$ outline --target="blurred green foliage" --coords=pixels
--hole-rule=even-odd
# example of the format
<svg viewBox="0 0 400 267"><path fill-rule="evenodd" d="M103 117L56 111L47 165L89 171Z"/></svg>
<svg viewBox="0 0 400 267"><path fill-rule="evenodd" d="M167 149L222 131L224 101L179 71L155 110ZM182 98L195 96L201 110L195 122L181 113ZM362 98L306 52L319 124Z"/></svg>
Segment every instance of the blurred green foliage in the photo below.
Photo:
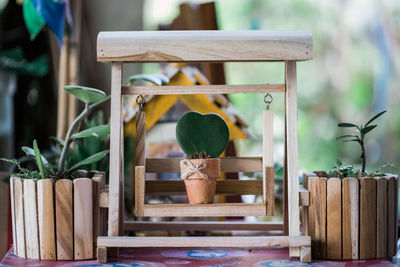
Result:
<svg viewBox="0 0 400 267"><path fill-rule="evenodd" d="M298 63L298 115L300 171L322 169L328 170L339 158L349 164L359 166L359 150L356 144L343 145L337 142L334 138L343 133L336 126L339 121L365 121L380 110L388 109L388 113L374 133L374 137L367 141L366 148L371 153L367 163L372 169L388 162L396 164L399 157L400 141L400 113L397 108L400 104L399 76L400 1L359 0L349 1L285 0L276 1L268 0L216 0L218 24L221 30L308 30L313 34L314 60ZM262 95L230 95L231 102L248 123L256 140L236 141L239 152L242 156L262 154L261 143L262 111L265 107ZM284 83L284 63L227 63L225 69L228 83L233 84L258 83ZM178 5L184 0L145 0L144 26L146 30L156 29L158 24L169 24L178 14ZM276 113L274 124L275 146L275 161L283 163L283 134L284 127L283 110L283 97L273 94L274 100L270 108ZM207 1L190 1L194 3L201 3Z"/></svg>

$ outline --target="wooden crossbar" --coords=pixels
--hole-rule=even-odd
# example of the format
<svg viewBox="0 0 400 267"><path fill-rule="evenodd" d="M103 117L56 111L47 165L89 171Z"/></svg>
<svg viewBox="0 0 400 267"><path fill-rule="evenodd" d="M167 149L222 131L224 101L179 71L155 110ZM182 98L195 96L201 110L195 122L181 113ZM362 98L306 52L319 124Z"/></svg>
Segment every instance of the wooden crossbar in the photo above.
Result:
<svg viewBox="0 0 400 267"><path fill-rule="evenodd" d="M255 84L253 85L213 85L177 86L122 86L122 94L127 95L137 95L141 94L160 95L171 95L194 94L229 94L252 93L285 93L285 84Z"/></svg>
<svg viewBox="0 0 400 267"><path fill-rule="evenodd" d="M217 180L216 189L216 194L221 195L263 195L262 186L262 180ZM150 180L146 182L145 189L146 195L177 195L186 194L186 190L185 185L183 180L176 180L162 181L158 180L154 181Z"/></svg>
<svg viewBox="0 0 400 267"><path fill-rule="evenodd" d="M246 248L257 247L261 248L277 246L281 246L286 247L290 246L295 247L311 246L311 238L308 236L258 236L246 237L242 236L228 237L204 237L206 236L198 237L130 237L126 236L118 237L98 237L98 247L205 247L209 248L222 247L237 247Z"/></svg>
<svg viewBox="0 0 400 267"><path fill-rule="evenodd" d="M143 209L143 213L135 216L154 217L230 217L253 216L266 216L266 205L263 203L250 204L240 203L219 203L215 204L144 204Z"/></svg>
<svg viewBox="0 0 400 267"><path fill-rule="evenodd" d="M310 31L130 31L128 32L100 32L97 38L97 60L104 62L116 61L123 62L200 62L204 61L215 62L242 61L274 61L297 60L308 60L312 59L312 37Z"/></svg>
<svg viewBox="0 0 400 267"><path fill-rule="evenodd" d="M231 172L262 172L262 157L224 157L220 158L221 166L221 171L226 173ZM174 158L146 158L146 173L180 173L180 167L179 162L185 158Z"/></svg>
<svg viewBox="0 0 400 267"><path fill-rule="evenodd" d="M217 230L223 231L230 230L263 231L283 231L283 222L254 222L250 223L244 222L239 222L223 221L219 222L205 221L185 221L163 222L137 221L125 221L124 226L125 230L132 231L140 231L147 230L154 231L158 230L169 231L184 231L182 230L191 231L195 230L204 231Z"/></svg>

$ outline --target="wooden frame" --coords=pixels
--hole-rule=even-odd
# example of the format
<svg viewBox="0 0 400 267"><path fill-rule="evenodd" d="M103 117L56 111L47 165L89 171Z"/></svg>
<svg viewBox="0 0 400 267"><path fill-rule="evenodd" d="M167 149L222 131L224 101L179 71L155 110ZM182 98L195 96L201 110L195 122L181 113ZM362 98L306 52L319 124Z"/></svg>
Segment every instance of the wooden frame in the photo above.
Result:
<svg viewBox="0 0 400 267"><path fill-rule="evenodd" d="M290 247L290 256L300 256L301 261L311 261L311 241L309 237L300 235L299 205L308 206L308 189L299 189L298 176L297 105L297 94L296 61L312 60L312 37L308 31L173 31L143 32L99 32L97 43L97 60L103 62L111 62L111 99L110 187L108 196L109 218L108 237L98 237L98 249L99 261L103 262L107 260L107 248L118 247L144 247L161 246L176 247L184 246L191 247L261 247L281 245ZM285 185L287 185L287 215L283 227L283 231L288 227L288 236L262 237L166 237L141 238L137 237L123 237L123 166L122 135L123 131L122 114L122 94L172 94L265 93L285 93ZM179 159L146 159L144 152L145 127L144 113L137 116L137 126L135 180L135 208L136 216L218 216L273 215L273 191L274 183L272 149L268 144L272 138L272 131L264 127L263 158L231 158L221 159L221 171L237 172L242 171L263 171L262 191L246 188L254 193L263 193L265 203L255 204L236 203L191 205L187 204L145 204L144 199L146 193L166 193L166 189L157 191L161 184L145 181L145 172L179 172L178 165ZM274 85L223 85L151 87L147 86L121 86L122 64L132 62L240 62L259 61L285 61L285 83ZM219 193L240 193L240 190L228 189L228 185L219 182ZM169 189L172 193L181 192L181 183L175 183ZM271 119L271 114L266 110L263 116L265 122ZM243 180L251 188L256 182ZM235 181L237 186L241 181Z"/></svg>

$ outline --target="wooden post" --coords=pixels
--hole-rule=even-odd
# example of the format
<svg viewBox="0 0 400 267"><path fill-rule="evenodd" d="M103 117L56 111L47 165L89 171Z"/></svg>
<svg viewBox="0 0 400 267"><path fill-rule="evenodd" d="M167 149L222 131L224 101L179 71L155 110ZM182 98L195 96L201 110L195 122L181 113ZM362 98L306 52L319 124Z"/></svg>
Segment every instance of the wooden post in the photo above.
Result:
<svg viewBox="0 0 400 267"><path fill-rule="evenodd" d="M39 246L39 239L37 214L37 207L36 180L30 179L25 179L23 184L24 188L23 192L24 204L24 216L25 226L26 254L26 258L31 259L40 259Z"/></svg>
<svg viewBox="0 0 400 267"><path fill-rule="evenodd" d="M145 167L143 166L136 166L135 169L135 216L144 216L144 211L145 191Z"/></svg>
<svg viewBox="0 0 400 267"><path fill-rule="evenodd" d="M103 222L104 224L106 219L107 218L104 218L101 212L100 203L100 197L101 191L105 184L105 173L103 172L98 172L100 173L95 173L93 177L92 178L92 182L93 204L93 251L96 251L97 245L97 237L102 235L101 230Z"/></svg>
<svg viewBox="0 0 400 267"><path fill-rule="evenodd" d="M342 186L340 178L330 178L327 182L327 232L326 231L327 236L326 240L327 244L327 259L331 259L342 260L342 208Z"/></svg>
<svg viewBox="0 0 400 267"><path fill-rule="evenodd" d="M273 150L273 112L269 110L264 110L263 113L263 194L264 202L266 205L266 216L274 216L274 173Z"/></svg>
<svg viewBox="0 0 400 267"><path fill-rule="evenodd" d="M299 203L298 187L299 183L298 162L298 141L297 110L297 92L296 61L285 61L285 77L286 91L285 95L286 105L286 109L285 113L286 119L287 160L288 188L288 204L289 226L289 236L300 236ZM290 247L290 256L300 256L300 248L294 248Z"/></svg>
<svg viewBox="0 0 400 267"><path fill-rule="evenodd" d="M120 158L122 154L121 147L122 140L121 139L122 117L122 103L121 90L122 68L122 63L118 62L113 62L111 68L111 111L110 128L111 126L110 135L110 146L109 191L109 211L108 234L110 236L118 236L120 232L120 215L123 211L121 206L120 199L124 192L121 192L121 175L121 162Z"/></svg>
<svg viewBox="0 0 400 267"><path fill-rule="evenodd" d="M17 236L16 231L17 233L16 226L16 219L15 200L15 186L14 181L18 178L12 177L10 179L10 191L11 211L11 219L12 225L13 245L13 250L16 255L18 255L18 251Z"/></svg>
<svg viewBox="0 0 400 267"><path fill-rule="evenodd" d="M342 180L342 246L343 252L342 256L343 260L349 260L354 259L354 260L359 258L359 181L355 178L346 178Z"/></svg>
<svg viewBox="0 0 400 267"><path fill-rule="evenodd" d="M388 222L387 229L388 233L387 244L387 257L392 257L396 255L397 249L398 230L397 227L397 206L398 196L397 198L398 190L398 178L391 176L387 177L388 181L388 189L387 193L388 207Z"/></svg>
<svg viewBox="0 0 400 267"><path fill-rule="evenodd" d="M40 244L40 260L56 260L56 247L55 232L55 228L54 221L55 223L54 200L54 184L53 180L49 179L42 179L37 182L38 208L39 236Z"/></svg>
<svg viewBox="0 0 400 267"><path fill-rule="evenodd" d="M55 182L56 224L56 233L57 255L57 260L73 260L73 194L73 184L71 180L63 179Z"/></svg>
<svg viewBox="0 0 400 267"><path fill-rule="evenodd" d="M16 231L16 237L18 246L17 247L17 256L24 258L26 257L26 250L25 233L24 212L23 189L23 180L18 178L14 180L14 184L15 188L14 187L15 205L15 209Z"/></svg>
<svg viewBox="0 0 400 267"><path fill-rule="evenodd" d="M74 187L74 260L92 259L94 254L93 253L93 213L92 206L93 208L92 199L93 199L92 192L92 180L88 178L78 178L73 181Z"/></svg>
<svg viewBox="0 0 400 267"><path fill-rule="evenodd" d="M360 259L371 259L376 258L376 198L376 179L367 177L359 180L360 182Z"/></svg>
<svg viewBox="0 0 400 267"><path fill-rule="evenodd" d="M377 242L376 243L377 247L376 248L377 258L385 258L387 254L387 237L388 239L387 222L388 218L387 215L387 211L388 205L387 200L388 180L384 177L376 177L377 193L376 197L376 201L377 213L376 212L377 219L376 232L377 236L376 238Z"/></svg>

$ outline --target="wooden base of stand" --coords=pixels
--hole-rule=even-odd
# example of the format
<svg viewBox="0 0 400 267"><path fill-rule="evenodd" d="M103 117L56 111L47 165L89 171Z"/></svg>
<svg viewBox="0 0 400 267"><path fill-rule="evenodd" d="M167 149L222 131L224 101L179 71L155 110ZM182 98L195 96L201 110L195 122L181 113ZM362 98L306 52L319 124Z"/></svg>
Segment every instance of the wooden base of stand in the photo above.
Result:
<svg viewBox="0 0 400 267"><path fill-rule="evenodd" d="M308 236L269 236L235 237L120 237L114 236L116 237L98 237L98 261L101 263L106 263L108 259L107 254L108 249L113 248L127 248L156 247L185 247L208 248L231 248L235 247L240 248L262 248L278 246L287 247L296 247L301 248L300 260L307 262L311 261L311 252L310 248L311 244L311 238Z"/></svg>

